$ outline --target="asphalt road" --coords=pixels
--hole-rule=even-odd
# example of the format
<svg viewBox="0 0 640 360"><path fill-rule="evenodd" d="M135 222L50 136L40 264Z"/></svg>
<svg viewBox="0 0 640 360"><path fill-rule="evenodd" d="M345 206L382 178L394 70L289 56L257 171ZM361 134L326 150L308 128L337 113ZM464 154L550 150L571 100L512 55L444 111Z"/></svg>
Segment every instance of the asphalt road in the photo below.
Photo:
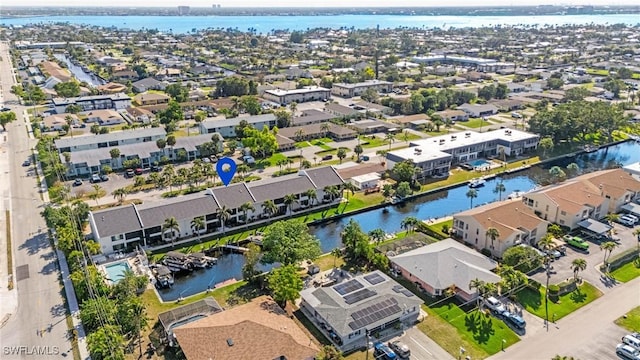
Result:
<svg viewBox="0 0 640 360"><path fill-rule="evenodd" d="M55 255L45 235L46 225L40 215L43 204L39 195L36 177L26 175L31 168L22 167L22 162L31 154L31 148L35 146L35 140L30 140L25 128L24 107L15 105L16 97L9 92L13 77L6 44L1 42L0 47L0 76L4 101L16 112L18 120L7 126L8 133L9 163L9 174L2 177L11 181L11 209L13 256L15 269L14 278L17 291L17 309L6 309L13 314L0 330L2 350L0 359L59 359L66 356L72 357L70 343L67 339L66 309L64 305Z"/></svg>
<svg viewBox="0 0 640 360"><path fill-rule="evenodd" d="M615 352L615 348L626 331L616 325L613 321L640 304L640 278L636 278L630 282L617 286L600 298L553 324L549 327L549 331L537 331L525 340L511 346L503 352L497 354L489 359L494 360L511 360L516 359L539 360L549 360L558 354L572 357L582 360L596 360L619 359Z"/></svg>

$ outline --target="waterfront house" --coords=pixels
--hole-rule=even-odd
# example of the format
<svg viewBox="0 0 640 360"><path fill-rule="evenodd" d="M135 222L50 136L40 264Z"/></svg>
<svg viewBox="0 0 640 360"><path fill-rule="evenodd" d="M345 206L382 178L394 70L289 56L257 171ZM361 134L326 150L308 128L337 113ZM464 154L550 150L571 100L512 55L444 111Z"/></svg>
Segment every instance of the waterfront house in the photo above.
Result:
<svg viewBox="0 0 640 360"><path fill-rule="evenodd" d="M113 94L118 93L125 92L127 89L126 85L120 84L119 83L109 82L109 83L102 85L101 85L97 87L98 91L102 94Z"/></svg>
<svg viewBox="0 0 640 360"><path fill-rule="evenodd" d="M631 202L640 193L640 182L622 169L611 169L585 174L567 181L525 194L522 200L524 204L532 209L540 217L551 222L573 229L580 227L580 222L586 219L592 219L597 220L601 219L609 213L617 213L621 211L623 206Z"/></svg>
<svg viewBox="0 0 640 360"><path fill-rule="evenodd" d="M477 207L455 214L454 213L453 228L454 234L464 243L495 257L502 257L503 252L514 245L525 244L534 246L546 233L549 223L535 215L533 210L523 205L520 199L513 199L493 203ZM499 236L494 239L487 236L487 231L491 228L498 230Z"/></svg>
<svg viewBox="0 0 640 360"><path fill-rule="evenodd" d="M412 283L418 284L420 288L431 296L443 296L447 289L454 289L455 294L465 302L473 300L478 294L476 289L469 289L469 283L477 278L487 283L497 283L502 279L492 271L498 266L497 262L472 249L450 238L427 245L418 248L389 258L392 269L399 273Z"/></svg>
<svg viewBox="0 0 640 360"><path fill-rule="evenodd" d="M174 241L195 236L189 223L196 217L201 216L205 218L206 226L201 233L209 234L244 225L247 221L254 222L287 214L322 204L332 204L340 201L341 196L332 199L324 190L327 186L340 186L344 182L333 167L320 167L301 171L299 173L247 183L243 182L209 189L203 192L139 205L126 205L93 212L88 216L94 239L100 244L103 254L108 254L125 249L131 249L138 245L145 247L164 243L168 239L162 237L161 226L165 219L175 217L179 225ZM262 204L267 200L272 200L278 208L276 214L265 214ZM218 209L223 207L229 211L229 218L223 225L217 215ZM284 201L284 197L291 194L295 196L297 201L288 208ZM252 204L255 210L249 210L246 215L240 208L247 203ZM306 193L310 190L316 191L316 199L310 199Z"/></svg>
<svg viewBox="0 0 640 360"><path fill-rule="evenodd" d="M411 160L416 168L420 168L420 173L416 175L418 179L424 179L428 177L439 176L448 176L452 160L452 155L448 153L439 150L433 147L426 147L416 146L397 150L389 151L386 156L386 160L387 169L391 170L397 164L407 160Z"/></svg>
<svg viewBox="0 0 640 360"><path fill-rule="evenodd" d="M123 93L117 93L115 94L111 94L88 96L68 98L56 98L52 99L52 104L57 114L65 113L68 106L71 105L78 105L82 111L86 111L108 109L116 110L125 109L131 106L131 98L127 95Z"/></svg>
<svg viewBox="0 0 640 360"><path fill-rule="evenodd" d="M151 77L134 82L132 85L133 92L140 93L145 92L149 90L163 90L166 88L166 84L155 79Z"/></svg>
<svg viewBox="0 0 640 360"><path fill-rule="evenodd" d="M300 309L316 328L341 351L348 351L361 348L366 342L369 335L372 339L384 332L385 338L389 338L394 334L400 334L403 328L412 326L418 319L422 300L398 283L380 271L375 271L370 273L359 275L353 278L342 279L338 284L328 287L310 287L303 290L300 294L301 298Z"/></svg>
<svg viewBox="0 0 640 360"><path fill-rule="evenodd" d="M267 360L284 359L313 360L319 349L309 337L274 300L267 296L261 296L245 304L211 314L203 318L175 327L173 333L184 355L187 360L226 359L262 359Z"/></svg>

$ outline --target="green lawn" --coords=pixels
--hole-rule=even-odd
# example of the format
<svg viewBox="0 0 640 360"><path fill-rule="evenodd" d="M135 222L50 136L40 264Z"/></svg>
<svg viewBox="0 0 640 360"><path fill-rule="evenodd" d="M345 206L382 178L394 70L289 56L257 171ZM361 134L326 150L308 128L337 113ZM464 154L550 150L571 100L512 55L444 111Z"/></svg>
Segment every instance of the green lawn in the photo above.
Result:
<svg viewBox="0 0 640 360"><path fill-rule="evenodd" d="M466 127L475 129L477 128L484 127L492 125L492 123L484 120L480 118L470 118L469 121L457 123L459 124Z"/></svg>
<svg viewBox="0 0 640 360"><path fill-rule="evenodd" d="M640 276L640 269L631 261L617 269L611 272L611 275L617 280L623 282L627 282L639 276Z"/></svg>
<svg viewBox="0 0 640 360"><path fill-rule="evenodd" d="M548 311L550 320L555 313L555 319L558 320L603 295L598 289L584 281L577 290L566 294L562 296L555 302L550 298L548 304ZM517 300L527 311L544 319L546 317L545 306L545 288L543 285L538 291L527 287L516 294Z"/></svg>
<svg viewBox="0 0 640 360"><path fill-rule="evenodd" d="M451 229L453 225L453 219L449 219L451 220L446 220L441 222L430 224L427 225L427 227L446 238L450 236L449 234L445 234L442 230L443 225L446 225Z"/></svg>
<svg viewBox="0 0 640 360"><path fill-rule="evenodd" d="M325 139L319 139L313 140L309 143L312 145L317 146L324 150L333 150L334 148L330 146L326 145L326 143L330 142L333 140L324 138Z"/></svg>
<svg viewBox="0 0 640 360"><path fill-rule="evenodd" d="M404 131L406 132L402 132L398 133L394 136L396 140L397 141L410 141L415 140L423 138L413 133ZM406 136L406 140L405 139Z"/></svg>
<svg viewBox="0 0 640 360"><path fill-rule="evenodd" d="M383 146L388 146L389 142L385 139L380 138L375 136L361 136L360 139L360 145L364 148L371 148Z"/></svg>
<svg viewBox="0 0 640 360"><path fill-rule="evenodd" d="M586 70L586 73L592 75L607 76L609 75L609 71L608 70L600 69L594 69L590 68Z"/></svg>
<svg viewBox="0 0 640 360"><path fill-rule="evenodd" d="M636 307L623 316L619 318L615 322L616 324L632 332L636 332L640 331L640 307Z"/></svg>
<svg viewBox="0 0 640 360"><path fill-rule="evenodd" d="M307 141L300 141L302 142L297 142L295 145L296 148L303 148L311 146L311 144Z"/></svg>
<svg viewBox="0 0 640 360"><path fill-rule="evenodd" d="M501 351L503 345L501 341L505 340L505 348L519 341L519 337L501 320L477 310L467 313L451 301L446 301L428 308L429 317L417 326L425 333L451 354L455 356L459 355L459 346L464 347L471 359L480 359ZM443 322L453 326L448 328L441 323Z"/></svg>
<svg viewBox="0 0 640 360"><path fill-rule="evenodd" d="M286 160L287 158L286 156L281 153L274 153L274 154L269 157L269 158L258 160L256 163L256 167L260 167L264 168L272 166L277 166L277 162L280 160Z"/></svg>

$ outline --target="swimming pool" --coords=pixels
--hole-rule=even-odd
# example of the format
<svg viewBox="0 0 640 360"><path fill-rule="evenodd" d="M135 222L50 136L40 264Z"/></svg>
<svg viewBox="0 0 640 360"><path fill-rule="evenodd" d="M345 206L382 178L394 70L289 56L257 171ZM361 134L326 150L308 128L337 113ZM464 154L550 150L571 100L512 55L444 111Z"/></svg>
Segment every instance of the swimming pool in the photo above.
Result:
<svg viewBox="0 0 640 360"><path fill-rule="evenodd" d="M108 279L115 283L116 283L124 277L125 271L130 271L131 269L127 261L122 261L114 263L105 265L105 270L107 274Z"/></svg>
<svg viewBox="0 0 640 360"><path fill-rule="evenodd" d="M470 165L475 168L478 167L488 166L492 164L488 161L483 159L477 159L473 161L470 161L469 163Z"/></svg>

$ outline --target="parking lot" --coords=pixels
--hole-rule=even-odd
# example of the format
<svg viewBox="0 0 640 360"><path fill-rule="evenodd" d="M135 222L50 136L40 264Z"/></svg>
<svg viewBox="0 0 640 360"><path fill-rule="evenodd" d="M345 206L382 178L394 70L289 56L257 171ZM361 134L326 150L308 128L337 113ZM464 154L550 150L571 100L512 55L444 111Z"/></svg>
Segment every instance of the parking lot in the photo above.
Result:
<svg viewBox="0 0 640 360"><path fill-rule="evenodd" d="M415 327L413 327L406 330L404 334L388 341L390 342L398 340L407 345L411 352L410 358L413 360L450 360L454 359L450 354L445 351L431 339Z"/></svg>

